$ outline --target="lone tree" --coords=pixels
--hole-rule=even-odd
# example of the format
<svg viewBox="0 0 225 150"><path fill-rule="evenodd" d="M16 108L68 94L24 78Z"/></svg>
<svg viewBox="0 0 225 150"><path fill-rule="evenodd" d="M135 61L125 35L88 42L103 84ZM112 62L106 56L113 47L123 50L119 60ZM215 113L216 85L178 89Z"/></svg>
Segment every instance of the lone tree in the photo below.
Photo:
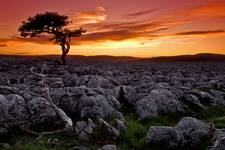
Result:
<svg viewBox="0 0 225 150"><path fill-rule="evenodd" d="M77 37L86 32L86 30L81 29L83 28L72 30L65 27L70 23L68 16L58 14L57 12L46 12L44 13L36 14L35 16L31 17L28 18L27 21L23 21L21 26L19 27L19 31L21 35L22 36L31 38L36 36L40 34L44 34L44 33L52 35L52 38L49 40L54 40L55 42L61 46L62 50L61 60L64 65L66 64L66 56L69 52L70 48L71 37Z"/></svg>

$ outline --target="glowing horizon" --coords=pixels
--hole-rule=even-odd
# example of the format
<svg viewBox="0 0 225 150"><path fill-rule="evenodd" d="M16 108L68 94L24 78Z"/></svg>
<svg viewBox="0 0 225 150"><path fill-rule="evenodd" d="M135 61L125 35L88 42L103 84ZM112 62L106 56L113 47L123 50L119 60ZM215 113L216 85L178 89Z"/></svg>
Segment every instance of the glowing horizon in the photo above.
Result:
<svg viewBox="0 0 225 150"><path fill-rule="evenodd" d="M48 40L49 37L43 35L37 38L25 39L19 37L17 30L22 21L26 20L30 16L32 16L37 13L42 13L46 11L56 11L62 14L68 15L73 22L69 27L76 28L80 26L88 30L86 34L78 38L73 39L69 55L83 55L87 56L100 55L123 56L144 57L169 56L203 53L212 53L225 54L225 0L170 0L166 1L160 0L142 0L138 1L122 0L109 1L105 0L93 0L91 3L86 0L68 0L66 3L61 0L56 0L53 5L51 0L47 0L43 2L32 0L11 1L3 0L0 8L2 13L0 15L0 54L17 55L61 55L61 47Z"/></svg>

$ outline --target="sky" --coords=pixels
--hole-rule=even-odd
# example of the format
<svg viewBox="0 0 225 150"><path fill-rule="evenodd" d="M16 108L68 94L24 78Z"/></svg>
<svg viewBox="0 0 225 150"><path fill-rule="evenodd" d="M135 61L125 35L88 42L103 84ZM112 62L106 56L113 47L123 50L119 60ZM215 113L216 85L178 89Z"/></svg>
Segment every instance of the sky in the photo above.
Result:
<svg viewBox="0 0 225 150"><path fill-rule="evenodd" d="M72 22L67 28L75 29L81 27L88 31L80 37L73 38L71 44L70 55L87 55L85 56L100 55L127 56L142 57L170 56L177 55L204 53L214 53L225 54L225 0L0 0L0 54L19 55L61 55L61 47L48 39L50 38L42 35L35 38L21 38L18 29L22 22L26 20L29 16L33 16L37 13L43 13L47 11L53 11L69 17Z"/></svg>

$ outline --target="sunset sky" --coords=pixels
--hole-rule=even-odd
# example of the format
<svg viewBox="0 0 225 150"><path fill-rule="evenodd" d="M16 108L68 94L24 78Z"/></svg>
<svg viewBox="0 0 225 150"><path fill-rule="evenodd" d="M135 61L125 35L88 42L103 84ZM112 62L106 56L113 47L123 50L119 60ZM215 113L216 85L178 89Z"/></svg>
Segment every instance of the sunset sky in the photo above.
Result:
<svg viewBox="0 0 225 150"><path fill-rule="evenodd" d="M105 55L124 56L147 57L177 55L185 54L208 53L216 53L225 54L225 0L0 0L0 54L35 55L61 54L61 47L48 40L47 36L41 36L37 38L28 39L24 39L19 36L18 29L22 21L24 21L30 16L48 11L54 11L67 16L73 21L68 28L77 28L82 27L87 29L87 33L80 37L73 38L69 55Z"/></svg>

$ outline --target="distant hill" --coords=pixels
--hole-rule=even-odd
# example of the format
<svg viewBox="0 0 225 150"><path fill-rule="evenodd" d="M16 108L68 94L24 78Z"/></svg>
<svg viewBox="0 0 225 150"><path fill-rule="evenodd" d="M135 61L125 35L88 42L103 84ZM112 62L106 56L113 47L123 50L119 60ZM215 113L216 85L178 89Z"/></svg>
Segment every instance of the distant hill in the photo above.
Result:
<svg viewBox="0 0 225 150"><path fill-rule="evenodd" d="M140 58L125 56L117 56L101 55L91 56L75 55L68 55L67 57L68 63L71 62L75 62L79 61L84 62L123 62L132 61L140 59ZM57 55L51 55L47 56L41 56L38 58L53 58L59 60L60 60L61 56Z"/></svg>
<svg viewBox="0 0 225 150"><path fill-rule="evenodd" d="M220 54L204 53L199 53L201 54L191 55L187 55L171 56L167 56L157 57L141 59L138 61L158 61L162 62L179 61L213 61L217 62L221 61L225 61L225 55Z"/></svg>
<svg viewBox="0 0 225 150"><path fill-rule="evenodd" d="M96 61L104 61L102 62L106 61L113 62L130 61L137 60L140 58L125 56L116 56L102 55L90 56L74 55L70 55L68 56L68 60L70 59L77 60L81 60Z"/></svg>
<svg viewBox="0 0 225 150"><path fill-rule="evenodd" d="M193 55L189 55L169 56L165 56L149 58L141 58L125 56L117 56L101 55L93 56L73 55L68 55L67 57L68 63L79 62L79 61L84 62L130 62L162 62L181 61L204 61L212 61L216 62L225 61L225 55L220 54L204 53L200 53L200 54ZM22 56L4 55L0 55L0 60L3 61L11 62L14 61L14 62L19 61L27 61L25 60L35 61L35 59L55 59L60 61L60 55L53 55L33 56Z"/></svg>
<svg viewBox="0 0 225 150"><path fill-rule="evenodd" d="M68 55L67 57L68 63L72 62L76 61L75 62L79 61L86 62L123 62L132 61L140 59L140 58L133 57L127 56L118 56L100 55L92 56L74 55ZM59 55L49 55L33 56L29 56L11 55L0 55L0 59L2 60L9 61L18 61L33 60L37 59L41 60L50 59L55 59L60 61L61 60L61 56Z"/></svg>

